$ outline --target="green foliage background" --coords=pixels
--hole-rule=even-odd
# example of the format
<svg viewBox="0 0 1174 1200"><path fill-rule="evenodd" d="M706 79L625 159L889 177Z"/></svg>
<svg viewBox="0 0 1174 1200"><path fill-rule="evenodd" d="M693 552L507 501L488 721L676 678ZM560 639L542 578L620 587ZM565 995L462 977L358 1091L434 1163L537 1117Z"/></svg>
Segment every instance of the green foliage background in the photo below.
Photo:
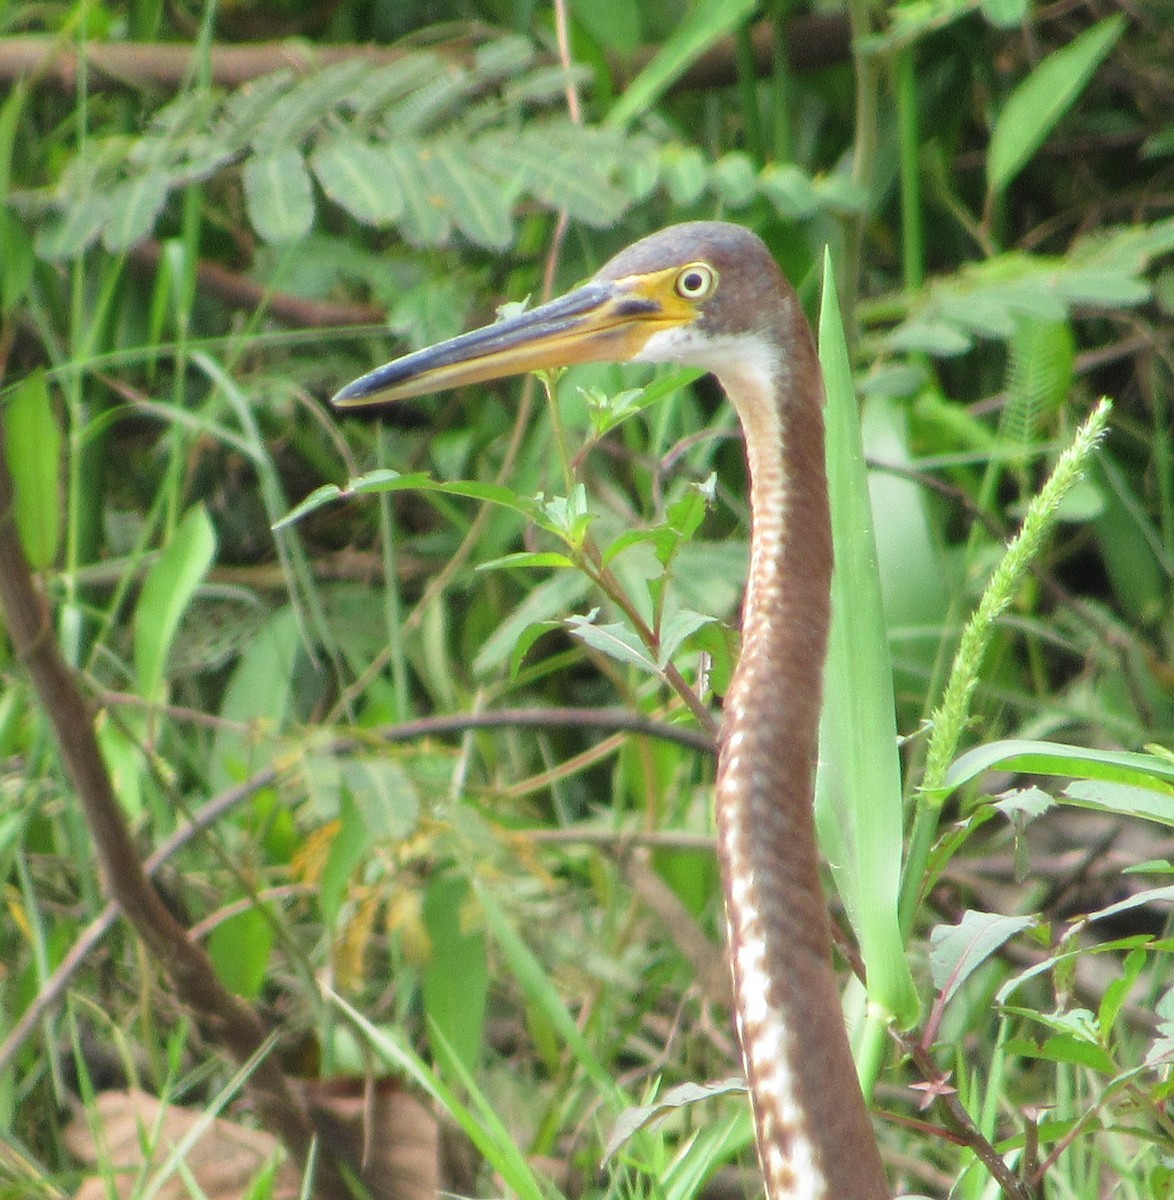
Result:
<svg viewBox="0 0 1174 1200"><path fill-rule="evenodd" d="M241 800L166 865L169 902L205 930L223 979L270 1015L293 1071L363 1072L362 1040L397 1059L478 1130L478 1145L513 1190L691 1195L718 1166L753 1163L743 1096L717 1089L599 1160L616 1123L675 1084L719 1079L737 1070L720 987L700 983L722 932L710 818L711 758L677 742L601 732L569 717L553 728L462 731L388 742L388 725L499 708L617 707L695 729L718 707L735 655L748 512L735 419L707 380L611 366L418 401L374 424L335 420L323 403L342 383L389 358L490 319L497 305L573 285L633 238L681 219L742 221L764 237L816 317L824 248L831 248L861 411L904 775L903 938L924 1014L902 1050L853 986L863 1067L895 1185L925 1195L994 1196L996 1187L971 1150L946 1139L919 1101L948 1085L1015 1170L1047 1196L1174 1196L1170 1121L1169 830L1174 821L1174 445L1171 441L1174 17L1164 6L927 0L810 11L789 2L574 0L568 14L573 66L560 65L552 10L536 4L289 0L283 3L17 5L0 1L0 34L45 51L40 69L15 78L15 41L0 47L0 391L23 545L52 602L55 635L85 683L118 795L146 853L206 804L238 787ZM189 1031L131 936L117 925L71 974L66 999L13 1041L0 1080L0 1174L10 1195L58 1194L77 1178L61 1133L70 1097L127 1077L175 1102L206 1104L232 1074ZM88 839L35 694L0 637L0 870L9 918L0 929L0 1035L9 1036L103 904ZM1011 572L995 568L1060 454L1103 393L1115 399L1109 436ZM269 68L229 82L224 53L253 42ZM536 1183L520 1151L568 1165L558 1183ZM965 696L948 735L932 722L954 694ZM988 619L953 661L965 622L977 607ZM915 1042L944 1075L930 1081L906 1052ZM169 78L164 48L188 48L188 69ZM370 1023L349 1025L323 983ZM485 1169L466 1185L485 1195L501 1187ZM131 51L113 73L101 53Z"/></svg>

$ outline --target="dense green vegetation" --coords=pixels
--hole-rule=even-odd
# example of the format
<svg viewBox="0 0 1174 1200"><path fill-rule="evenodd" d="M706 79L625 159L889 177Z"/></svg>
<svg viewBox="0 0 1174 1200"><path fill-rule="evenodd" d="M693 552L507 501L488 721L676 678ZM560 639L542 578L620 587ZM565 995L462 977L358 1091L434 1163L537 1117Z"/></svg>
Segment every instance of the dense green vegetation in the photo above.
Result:
<svg viewBox="0 0 1174 1200"><path fill-rule="evenodd" d="M0 398L8 473L0 497L0 861L8 918L0 929L0 1195L72 1194L84 1170L64 1133L71 1106L96 1126L101 1091L130 1082L169 1103L280 1131L276 1065L289 1077L405 1075L477 1149L441 1180L460 1194L693 1196L726 1167L737 1190L756 1195L750 1124L740 1086L691 1087L737 1074L712 836L712 736L735 655L748 517L737 423L712 382L687 372L600 366L411 402L375 422L335 418L325 400L376 363L492 318L496 306L569 288L636 236L686 218L739 220L765 238L821 329L839 468L841 595L864 615L832 652L823 758L847 764L819 797L833 911L854 951L842 964L861 1067L894 1186L924 1196L1174 1197L1169 901L1174 817L1173 19L1161 6L937 0L808 12L791 3L572 1L564 15L530 3L312 3L15 5L0 3ZM127 878L128 829L177 921L195 930L242 1021L236 1037L175 980L185 969ZM165 1151L123 1194L202 1194ZM853 440L858 395L883 609L869 610L871 549ZM432 1171L391 1154L365 1177L375 1196ZM111 861L124 906L157 933L102 915ZM43 622L12 556L14 527L50 616ZM89 704L105 771L84 764L89 724L70 688ZM561 14L574 66L559 56Z"/></svg>

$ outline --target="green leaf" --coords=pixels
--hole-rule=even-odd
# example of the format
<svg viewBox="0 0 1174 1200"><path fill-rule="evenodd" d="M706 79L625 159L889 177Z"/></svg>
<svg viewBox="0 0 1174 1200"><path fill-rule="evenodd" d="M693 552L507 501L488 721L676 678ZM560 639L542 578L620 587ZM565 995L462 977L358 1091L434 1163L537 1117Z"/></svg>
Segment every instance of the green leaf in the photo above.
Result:
<svg viewBox="0 0 1174 1200"><path fill-rule="evenodd" d="M398 174L385 150L368 144L350 136L339 136L323 143L314 150L310 160L313 171L325 194L363 224L381 227L393 224L404 212L404 200Z"/></svg>
<svg viewBox="0 0 1174 1200"><path fill-rule="evenodd" d="M782 217L791 220L800 220L813 214L819 208L819 198L810 176L795 164L771 164L761 172L759 183L761 190Z"/></svg>
<svg viewBox="0 0 1174 1200"><path fill-rule="evenodd" d="M60 529L59 469L62 439L54 414L43 370L38 369L21 381L8 401L4 414L6 462L13 481L16 525L26 557L34 570L43 570L53 565L57 557Z"/></svg>
<svg viewBox="0 0 1174 1200"><path fill-rule="evenodd" d="M513 568L573 568L576 564L565 555L555 552L516 552L478 565L477 570L486 571Z"/></svg>
<svg viewBox="0 0 1174 1200"><path fill-rule="evenodd" d="M1066 1033L1048 1038L1042 1046L1017 1039L1008 1046L1008 1052L1023 1057L1090 1068L1108 1077L1115 1077L1118 1073L1118 1069L1112 1058L1103 1048L1092 1041Z"/></svg>
<svg viewBox="0 0 1174 1200"><path fill-rule="evenodd" d="M687 638L714 620L711 616L688 609L679 609L666 618L662 623L659 632L659 645L657 663L663 669L670 663L680 647Z"/></svg>
<svg viewBox="0 0 1174 1200"><path fill-rule="evenodd" d="M590 585L586 577L579 571L559 571L537 587L531 589L524 599L483 643L473 662L473 673L479 677L488 676L510 660L517 642L531 626L557 620L560 628L562 615L571 607L581 602L588 592Z"/></svg>
<svg viewBox="0 0 1174 1200"><path fill-rule="evenodd" d="M337 832L331 842L326 862L319 881L318 902L323 921L328 930L333 930L347 894L352 876L369 852L372 842L372 837L358 805L348 790L340 794Z"/></svg>
<svg viewBox="0 0 1174 1200"><path fill-rule="evenodd" d="M819 325L820 356L826 385L827 461L836 565L832 583L832 615L821 731L816 813L820 838L832 867L833 877L860 942L867 972L870 999L907 1026L915 1020L920 1006L905 956L898 914L900 891L904 816L891 667L856 396L842 327L830 255L824 255L824 292Z"/></svg>
<svg viewBox="0 0 1174 1200"><path fill-rule="evenodd" d="M1006 188L1070 109L1126 27L1125 15L1117 14L1101 22L1046 58L1011 94L993 129L987 159L988 192L996 195Z"/></svg>
<svg viewBox="0 0 1174 1200"><path fill-rule="evenodd" d="M649 654L647 649L633 630L617 623L598 625L592 620L598 610L594 610L591 614L584 616L575 615L568 617L566 622L571 634L593 649L621 663L638 667L652 674L658 673L658 667Z"/></svg>
<svg viewBox="0 0 1174 1200"><path fill-rule="evenodd" d="M251 907L229 917L215 926L208 938L208 950L220 981L231 991L247 1000L253 1000L259 995L263 987L274 940L273 920L261 907Z"/></svg>
<svg viewBox="0 0 1174 1200"><path fill-rule="evenodd" d="M1174 762L1160 756L1131 752L1109 751L1057 743L1019 739L1008 739L979 746L959 756L946 774L945 786L952 790L976 778L985 771L996 768L1005 771L1043 775L1070 776L1103 780L1151 788L1174 795Z"/></svg>
<svg viewBox="0 0 1174 1200"><path fill-rule="evenodd" d="M109 218L102 231L103 245L113 253L120 253L150 236L169 194L171 180L162 173L149 171L125 181L115 187L109 195Z"/></svg>
<svg viewBox="0 0 1174 1200"><path fill-rule="evenodd" d="M273 243L292 241L307 236L313 224L315 209L311 180L301 153L292 146L283 146L271 152L253 156L245 163L243 177L246 205L250 222L264 240Z"/></svg>
<svg viewBox="0 0 1174 1200"><path fill-rule="evenodd" d="M615 223L628 206L628 197L610 181L610 168L618 157L615 137L565 124L551 122L506 134L495 132L477 140L476 153L486 169L511 181L517 189L528 193L554 210L565 209L572 218L596 227L605 227Z"/></svg>
<svg viewBox="0 0 1174 1200"><path fill-rule="evenodd" d="M670 1088L651 1103L628 1108L618 1117L606 1142L601 1166L605 1166L621 1147L642 1129L665 1118L677 1109L709 1100L719 1096L734 1094L746 1095L747 1085L742 1077L735 1077L709 1084L686 1083Z"/></svg>
<svg viewBox="0 0 1174 1200"><path fill-rule="evenodd" d="M326 67L301 79L280 98L272 102L253 139L253 146L263 154L282 148L290 148L349 95L370 72L371 68L359 58L352 58Z"/></svg>
<svg viewBox="0 0 1174 1200"><path fill-rule="evenodd" d="M655 56L631 83L606 116L606 123L612 126L626 125L649 110L678 77L706 50L722 37L730 33L751 16L757 6L755 0L698 0L669 36Z"/></svg>
<svg viewBox="0 0 1174 1200"><path fill-rule="evenodd" d="M509 197L497 181L480 169L467 148L454 138L431 145L426 162L436 196L443 198L444 205L456 227L474 244L491 249L503 250L512 243L514 235Z"/></svg>
<svg viewBox="0 0 1174 1200"><path fill-rule="evenodd" d="M388 154L400 185L404 201L404 212L399 221L401 232L408 241L417 246L436 246L446 241L452 228L447 213L436 203L432 192L431 181L424 163L425 151L418 143L401 140L388 145Z"/></svg>
<svg viewBox="0 0 1174 1200"><path fill-rule="evenodd" d="M36 231L35 244L37 255L50 261L54 261L73 258L80 254L98 237L108 218L109 206L103 197L96 195L80 195L71 198L58 217L45 220Z"/></svg>
<svg viewBox="0 0 1174 1200"><path fill-rule="evenodd" d="M470 892L466 879L448 873L431 882L426 892L423 909L423 919L431 940L431 953L423 977L424 1008L429 1022L429 1039L438 1060L451 1051L466 1072L474 1073L480 1060L488 992L488 971L485 932L469 924Z"/></svg>
<svg viewBox="0 0 1174 1200"><path fill-rule="evenodd" d="M968 910L957 925L936 927L931 934L930 968L934 984L942 994L942 1002L947 1004L961 985L973 972L1005 943L1035 922L1031 916L1009 916Z"/></svg>
<svg viewBox="0 0 1174 1200"><path fill-rule="evenodd" d="M1168 826L1174 826L1174 792L1154 779L1153 786L1142 786L1098 780L1078 780L1068 785L1062 793L1063 799L1075 806L1109 813L1118 816L1136 817L1155 821Z"/></svg>
<svg viewBox="0 0 1174 1200"><path fill-rule="evenodd" d="M275 738L291 716L295 697L295 671L302 642L302 633L295 610L287 606L275 611L251 636L230 679L218 712L224 722L216 730L209 768L210 788L215 791L223 790L259 765L271 761L274 752Z"/></svg>
<svg viewBox="0 0 1174 1200"><path fill-rule="evenodd" d="M214 531L203 505L197 505L188 511L175 530L162 554L151 567L143 586L135 612L134 635L134 655L140 695L149 700L159 700L166 671L166 661L182 618L214 559L216 544Z"/></svg>
<svg viewBox="0 0 1174 1200"><path fill-rule="evenodd" d="M717 196L733 208L744 208L753 201L758 191L759 182L752 158L742 152L736 151L724 155L713 164L710 174L710 184Z"/></svg>

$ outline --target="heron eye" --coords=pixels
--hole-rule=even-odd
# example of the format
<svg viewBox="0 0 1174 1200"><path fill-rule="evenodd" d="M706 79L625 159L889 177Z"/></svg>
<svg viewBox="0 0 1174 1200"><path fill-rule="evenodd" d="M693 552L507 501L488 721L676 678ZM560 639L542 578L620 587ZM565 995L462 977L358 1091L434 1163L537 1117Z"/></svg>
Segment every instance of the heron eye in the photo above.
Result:
<svg viewBox="0 0 1174 1200"><path fill-rule="evenodd" d="M676 278L675 287L678 295L687 300L697 300L705 298L713 291L717 283L717 273L705 263L693 263L683 268Z"/></svg>

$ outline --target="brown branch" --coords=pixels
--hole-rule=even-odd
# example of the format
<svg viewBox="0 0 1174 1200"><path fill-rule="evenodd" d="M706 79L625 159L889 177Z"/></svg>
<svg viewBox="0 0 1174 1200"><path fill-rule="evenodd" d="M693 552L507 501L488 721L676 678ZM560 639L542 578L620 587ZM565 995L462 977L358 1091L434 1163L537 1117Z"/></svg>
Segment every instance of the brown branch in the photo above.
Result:
<svg viewBox="0 0 1174 1200"><path fill-rule="evenodd" d="M897 1035L898 1043L911 1060L926 1083L931 1086L937 1110L948 1130L981 1161L999 1185L1008 1200L1033 1200L1031 1189L1009 1167L992 1143L983 1134L954 1090L946 1086L946 1078L931 1054L915 1037Z"/></svg>
<svg viewBox="0 0 1174 1200"><path fill-rule="evenodd" d="M218 263L200 259L196 269L196 283L201 292L214 296L229 308L247 311L263 308L266 315L283 324L301 328L383 325L386 310L376 305L313 300L288 293L275 291ZM162 255L162 247L156 239L147 239L133 246L128 255L131 265L143 271L155 271Z"/></svg>
<svg viewBox="0 0 1174 1200"><path fill-rule="evenodd" d="M59 748L93 841L105 887L168 977L180 1001L193 1011L207 1035L242 1065L256 1057L245 1086L265 1125L277 1135L296 1162L305 1167L315 1132L307 1110L272 1056L262 1053L269 1033L253 1008L222 986L208 957L171 914L144 873L94 734L92 715L55 641L49 608L36 586L15 525L13 485L5 457L6 434L0 417L0 599L13 649L27 672L43 710L53 726ZM319 1153L314 1194L322 1200L343 1200L352 1195L331 1155Z"/></svg>
<svg viewBox="0 0 1174 1200"><path fill-rule="evenodd" d="M284 68L303 75L339 62L360 59L377 66L401 60L410 50L401 47L347 45L319 46L292 40L241 45L212 45L209 54L210 81L215 85L231 89ZM89 88L117 87L179 89L189 81L198 52L192 44L158 43L93 43L86 45L85 58ZM77 87L81 62L75 44L51 37L23 36L0 39L0 82L10 83L23 78L51 83L71 92ZM788 22L782 34L790 68L796 71L817 70L850 59L850 35L846 15L799 15ZM709 90L730 85L737 81L735 40L731 35L716 42L674 83L672 91ZM658 52L650 45L629 56L610 55L609 64L617 89L622 89ZM755 69L764 76L773 70L773 26L766 20L752 26L751 37ZM467 59L476 46L498 32L486 26L471 26L467 34L432 48L455 60Z"/></svg>

